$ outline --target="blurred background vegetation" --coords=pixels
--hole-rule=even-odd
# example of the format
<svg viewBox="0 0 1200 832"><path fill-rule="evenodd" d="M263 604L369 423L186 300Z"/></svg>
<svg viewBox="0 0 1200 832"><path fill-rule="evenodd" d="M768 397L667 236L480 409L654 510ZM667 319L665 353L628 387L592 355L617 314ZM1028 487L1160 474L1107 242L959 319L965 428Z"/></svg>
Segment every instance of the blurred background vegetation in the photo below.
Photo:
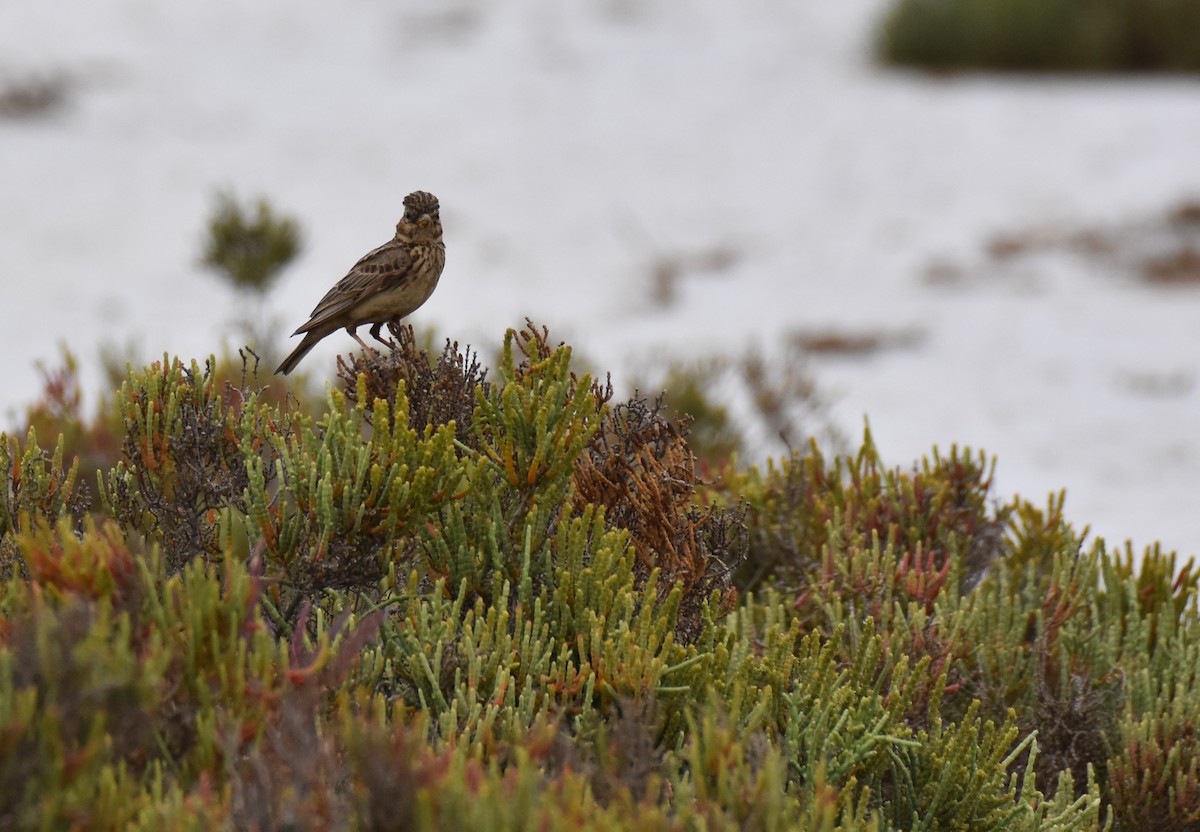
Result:
<svg viewBox="0 0 1200 832"><path fill-rule="evenodd" d="M238 291L239 311L235 318L239 336L261 354L268 352L267 358L274 360L276 345L280 341L279 325L266 317L266 299L284 270L303 250L303 235L298 220L278 213L266 198L260 197L244 206L231 192L223 191L217 194L214 207L208 221L201 263Z"/></svg>
<svg viewBox="0 0 1200 832"><path fill-rule="evenodd" d="M946 71L971 69L1048 72L1200 72L1200 4L1192 0L898 0L883 21L877 47L879 58L886 63Z"/></svg>

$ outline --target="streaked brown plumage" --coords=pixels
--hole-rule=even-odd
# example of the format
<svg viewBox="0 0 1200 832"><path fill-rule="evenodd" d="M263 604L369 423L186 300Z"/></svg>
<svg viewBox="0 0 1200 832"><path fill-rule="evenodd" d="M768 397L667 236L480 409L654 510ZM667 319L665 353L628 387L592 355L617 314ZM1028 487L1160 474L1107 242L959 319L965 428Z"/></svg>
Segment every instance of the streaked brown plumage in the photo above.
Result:
<svg viewBox="0 0 1200 832"><path fill-rule="evenodd" d="M416 191L404 198L405 214L397 224L394 238L366 255L327 293L313 311L309 320L292 334L305 334L297 348L280 364L275 373L288 374L320 340L343 327L365 349L371 349L356 333L357 327L371 323L370 335L383 344L379 331L383 324L409 315L424 303L435 289L444 266L445 252L437 198L427 192Z"/></svg>

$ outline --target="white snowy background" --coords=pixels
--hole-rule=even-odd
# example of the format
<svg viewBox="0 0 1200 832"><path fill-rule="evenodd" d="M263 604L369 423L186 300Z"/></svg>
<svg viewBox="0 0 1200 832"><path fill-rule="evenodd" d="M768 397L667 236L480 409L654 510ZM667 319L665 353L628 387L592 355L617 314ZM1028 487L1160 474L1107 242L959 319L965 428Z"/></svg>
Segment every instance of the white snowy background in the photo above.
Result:
<svg viewBox="0 0 1200 832"><path fill-rule="evenodd" d="M1034 499L1066 487L1068 518L1106 538L1200 553L1200 287L1156 288L1119 270L1051 251L1000 269L984 253L997 233L1141 222L1200 194L1200 78L931 77L873 66L869 48L884 0L496 0L273 0L173 3L148 0L41 0L0 3L0 80L63 72L72 81L68 106L44 119L0 120L0 419L10 428L38 389L35 361L55 363L60 340L80 355L90 392L98 385L100 344L133 344L142 356L203 357L228 340L237 297L197 265L203 226L217 188L268 198L303 223L309 244L271 299L271 311L292 329L358 256L389 238L407 191L429 189L441 198L449 258L439 290L413 320L459 340L489 347L528 314L620 381L665 357L772 350L797 329L918 334L914 344L861 359L815 357L810 366L844 432L856 439L866 415L886 460L906 468L933 448L961 442L999 456L997 493ZM651 275L657 259L716 247L736 254L724 272L684 276L672 304L655 304ZM338 334L305 360L317 368L353 343Z"/></svg>

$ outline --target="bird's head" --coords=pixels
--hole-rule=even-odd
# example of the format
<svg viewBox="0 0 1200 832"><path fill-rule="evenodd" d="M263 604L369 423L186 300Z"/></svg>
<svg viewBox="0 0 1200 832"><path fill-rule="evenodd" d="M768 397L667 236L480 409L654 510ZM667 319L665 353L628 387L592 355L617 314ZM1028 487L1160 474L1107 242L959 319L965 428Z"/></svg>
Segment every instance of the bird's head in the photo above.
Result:
<svg viewBox="0 0 1200 832"><path fill-rule="evenodd" d="M416 191L404 198L405 212L396 229L397 237L412 240L440 240L442 233L440 218L440 208L437 198L428 192Z"/></svg>

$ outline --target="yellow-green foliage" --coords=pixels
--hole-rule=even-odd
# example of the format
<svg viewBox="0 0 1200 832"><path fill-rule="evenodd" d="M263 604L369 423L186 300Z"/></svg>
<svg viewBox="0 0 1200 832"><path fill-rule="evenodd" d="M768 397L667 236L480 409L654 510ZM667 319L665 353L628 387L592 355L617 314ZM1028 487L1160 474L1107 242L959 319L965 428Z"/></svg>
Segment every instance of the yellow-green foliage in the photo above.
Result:
<svg viewBox="0 0 1200 832"><path fill-rule="evenodd" d="M78 461L72 461L68 469L63 467L64 439L60 434L50 454L40 447L35 429L31 426L23 449L17 438L0 433L0 475L3 479L0 489L0 577L7 577L18 562L13 544L16 534L29 528L39 519L51 522L71 513L79 513L78 501L73 499L78 471Z"/></svg>
<svg viewBox="0 0 1200 832"><path fill-rule="evenodd" d="M545 574L546 563L543 557L555 532L555 519L569 500L575 462L599 428L602 398L587 376L577 380L570 371L570 348L564 347L551 351L540 338L521 342L530 354L521 362L515 353L517 334L510 330L504 341L498 383L477 389L472 431L478 452L467 455L463 500L446 505L437 528L425 537L424 551L429 567L456 589L465 579L467 592L487 595L496 569L510 582L533 581L537 573ZM541 567L536 573L525 567L531 564Z"/></svg>
<svg viewBox="0 0 1200 832"><path fill-rule="evenodd" d="M78 538L64 519L54 530L44 524L15 538L32 580L9 582L2 602L6 636L0 654L0 775L4 819L20 828L59 828L78 819L128 820L148 798L140 786L160 776L191 781L222 765L259 732L272 697L278 693L287 664L277 642L253 619L255 584L243 566L228 561L221 570L200 560L168 578L157 554L129 548L116 525L89 526Z"/></svg>
<svg viewBox="0 0 1200 832"><path fill-rule="evenodd" d="M698 493L683 441L656 408L609 405L610 392L571 374L569 352L534 328L508 333L493 382L463 360L429 361L406 334L401 351L356 360L350 388L331 391L318 419L283 404L278 392L218 382L214 366L168 360L134 371L100 419L121 426L122 461L103 474L90 518L62 451L0 440L0 548L8 568L0 589L0 829L502 829L1101 830L1196 829L1200 644L1196 575L1165 552L1110 552L1065 522L1061 494L1042 508L994 497L987 458L956 449L907 470L885 468L868 435L855 457L827 461L814 447L761 469L727 470ZM702 525L722 532L686 548L667 545L670 529L694 536ZM742 539L750 543L747 563L731 583Z"/></svg>
<svg viewBox="0 0 1200 832"><path fill-rule="evenodd" d="M215 359L210 358L203 369L193 360L190 365L166 357L143 370L132 370L112 403L124 429L123 459L97 482L103 510L134 532L163 544L170 568L179 569L196 555L217 556L221 551L216 532L221 512L231 509L244 512L249 460L258 456L267 440L271 410L258 402L258 394L219 384Z"/></svg>
<svg viewBox="0 0 1200 832"><path fill-rule="evenodd" d="M246 508L250 516L249 540L261 544L268 568L284 573L289 587L308 592L331 587L374 587L394 560L406 554L404 546L428 515L442 503L462 496L464 469L454 453L454 425L431 426L420 432L410 427L403 388L397 391L394 413L386 401L374 401L371 425L364 422L365 405L348 408L342 394L331 391L328 413L318 426L302 414L291 417L290 424L269 417L266 422L263 453L252 452L246 461L248 476Z"/></svg>

